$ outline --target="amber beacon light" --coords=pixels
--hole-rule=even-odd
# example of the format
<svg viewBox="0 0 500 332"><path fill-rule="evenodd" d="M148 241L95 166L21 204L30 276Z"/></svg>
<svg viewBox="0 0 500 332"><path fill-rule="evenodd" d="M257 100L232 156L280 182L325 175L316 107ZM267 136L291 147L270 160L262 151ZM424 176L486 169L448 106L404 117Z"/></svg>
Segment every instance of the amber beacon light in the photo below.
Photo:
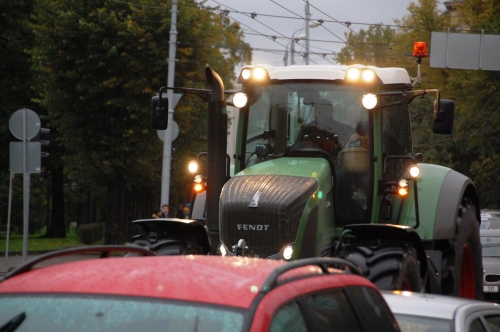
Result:
<svg viewBox="0 0 500 332"><path fill-rule="evenodd" d="M427 46L426 42L418 41L420 42L414 42L413 55L413 57L421 58L430 56L427 53Z"/></svg>

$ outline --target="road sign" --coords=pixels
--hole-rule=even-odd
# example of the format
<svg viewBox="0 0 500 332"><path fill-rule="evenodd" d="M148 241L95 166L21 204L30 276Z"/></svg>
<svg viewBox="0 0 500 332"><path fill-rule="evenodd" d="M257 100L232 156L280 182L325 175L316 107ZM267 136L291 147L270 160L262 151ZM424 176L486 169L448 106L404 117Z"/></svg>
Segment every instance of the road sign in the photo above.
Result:
<svg viewBox="0 0 500 332"><path fill-rule="evenodd" d="M498 61L498 55L500 52L500 36L496 35L477 34L465 33L432 32L431 39L430 66L434 68L448 68L480 70L491 70L500 71L500 61Z"/></svg>
<svg viewBox="0 0 500 332"><path fill-rule="evenodd" d="M174 121L171 121L169 124L170 127L172 124L172 132L171 141L174 141L178 136L179 132L179 128L178 124ZM157 134L161 141L162 140L163 142L165 135L165 130L157 130Z"/></svg>
<svg viewBox="0 0 500 332"><path fill-rule="evenodd" d="M24 161L23 157L24 151L23 142L10 142L10 173L41 173L41 142L26 142L26 171L24 168Z"/></svg>
<svg viewBox="0 0 500 332"><path fill-rule="evenodd" d="M25 109L20 109L13 113L9 121L9 128L12 134L17 138L21 140L29 140L33 138L40 132L41 124L39 116L33 111L29 109L23 108ZM26 127L26 133L25 130L25 125Z"/></svg>

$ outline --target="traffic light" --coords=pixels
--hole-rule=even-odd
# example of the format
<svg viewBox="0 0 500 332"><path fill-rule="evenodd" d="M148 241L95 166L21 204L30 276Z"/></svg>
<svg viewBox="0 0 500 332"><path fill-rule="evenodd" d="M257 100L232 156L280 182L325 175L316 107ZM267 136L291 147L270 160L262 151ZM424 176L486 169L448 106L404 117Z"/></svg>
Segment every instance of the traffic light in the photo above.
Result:
<svg viewBox="0 0 500 332"><path fill-rule="evenodd" d="M39 142L40 146L40 155L41 159L49 157L49 153L42 150L45 148L46 150L51 142L45 140L41 140L42 135L47 135L50 133L50 129L46 128L40 128L39 132L34 138L29 141L32 142Z"/></svg>
<svg viewBox="0 0 500 332"><path fill-rule="evenodd" d="M167 97L164 93L160 101L159 95L152 97L151 102L151 128L159 130L166 130L168 125L168 101Z"/></svg>

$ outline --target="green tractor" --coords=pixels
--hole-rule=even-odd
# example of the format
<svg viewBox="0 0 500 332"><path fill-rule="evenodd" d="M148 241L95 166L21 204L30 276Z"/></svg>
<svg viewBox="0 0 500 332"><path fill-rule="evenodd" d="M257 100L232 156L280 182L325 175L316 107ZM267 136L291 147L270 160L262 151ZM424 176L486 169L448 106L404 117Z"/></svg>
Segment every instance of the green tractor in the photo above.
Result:
<svg viewBox="0 0 500 332"><path fill-rule="evenodd" d="M288 260L310 257L329 256L345 258L360 267L364 274L381 289L421 291L478 299L482 298L482 263L479 236L480 207L475 187L471 179L446 167L424 163L422 155L413 153L410 117L412 109L425 109L433 118L432 131L437 134L451 134L453 126L454 101L441 99L439 90L417 90L413 88L415 81L404 68L380 68L360 65L344 66L340 65L275 67L268 65L253 65L242 68L238 81L243 87L227 104L239 108L239 117L233 176L228 175L226 94L219 76L207 67L206 74L211 91L177 88L180 92L196 94L209 103L209 124L207 162L207 173L197 177L198 184L207 189L193 198L192 223L200 223L216 236L211 242L199 237L195 242L211 243L211 253ZM161 119L161 110L168 101L156 97L152 109L152 120Z"/></svg>

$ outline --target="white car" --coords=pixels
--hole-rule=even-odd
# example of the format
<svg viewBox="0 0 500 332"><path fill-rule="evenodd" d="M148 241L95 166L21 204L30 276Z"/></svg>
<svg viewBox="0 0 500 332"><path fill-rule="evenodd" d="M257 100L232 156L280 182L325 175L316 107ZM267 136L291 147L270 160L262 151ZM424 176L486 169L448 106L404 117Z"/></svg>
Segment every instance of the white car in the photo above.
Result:
<svg viewBox="0 0 500 332"><path fill-rule="evenodd" d="M500 302L500 229L493 229L480 229L480 238L482 246L483 277L483 288L484 300L498 302Z"/></svg>
<svg viewBox="0 0 500 332"><path fill-rule="evenodd" d="M487 332L500 331L500 306L495 303L438 295L430 294L415 293L403 291L383 291L382 293L385 299L396 318L400 327L403 332Z"/></svg>
<svg viewBox="0 0 500 332"><path fill-rule="evenodd" d="M500 229L500 210L488 209L483 209L485 210L481 210L481 222L480 229Z"/></svg>

